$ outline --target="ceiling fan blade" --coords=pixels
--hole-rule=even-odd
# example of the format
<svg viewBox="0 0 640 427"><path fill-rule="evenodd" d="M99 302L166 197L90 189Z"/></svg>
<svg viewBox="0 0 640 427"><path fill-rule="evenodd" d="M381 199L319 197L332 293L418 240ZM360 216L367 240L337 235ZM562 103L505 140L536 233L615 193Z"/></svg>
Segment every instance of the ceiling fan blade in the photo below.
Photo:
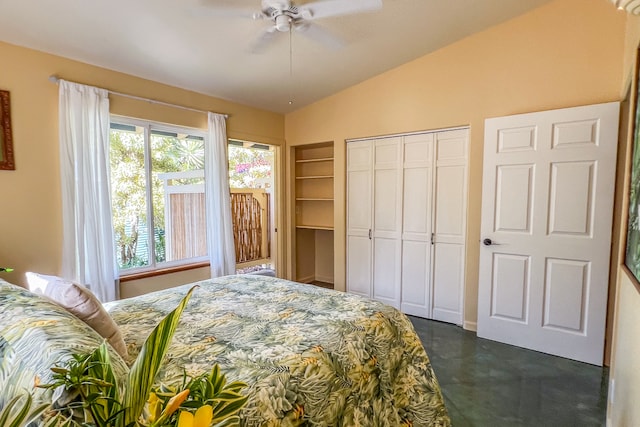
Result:
<svg viewBox="0 0 640 427"><path fill-rule="evenodd" d="M382 8L382 0L327 0L323 1L317 1L298 6L301 15L304 19L311 20L324 18L378 10Z"/></svg>
<svg viewBox="0 0 640 427"><path fill-rule="evenodd" d="M312 24L308 22L296 28L300 33L306 37L327 47L334 50L338 50L344 46L344 41L327 30L317 25Z"/></svg>
<svg viewBox="0 0 640 427"><path fill-rule="evenodd" d="M264 52L274 37L278 32L275 26L271 26L265 30L257 39L252 42L248 50L253 53L260 53Z"/></svg>

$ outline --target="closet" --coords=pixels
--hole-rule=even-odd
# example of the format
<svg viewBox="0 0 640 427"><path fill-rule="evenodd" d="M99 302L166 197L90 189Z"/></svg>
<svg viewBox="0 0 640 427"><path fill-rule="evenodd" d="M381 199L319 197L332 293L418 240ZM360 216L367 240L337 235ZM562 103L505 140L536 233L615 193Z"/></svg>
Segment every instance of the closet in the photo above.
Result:
<svg viewBox="0 0 640 427"><path fill-rule="evenodd" d="M462 325L465 257L468 143L468 128L378 138L347 141L347 291L387 303L408 314Z"/></svg>

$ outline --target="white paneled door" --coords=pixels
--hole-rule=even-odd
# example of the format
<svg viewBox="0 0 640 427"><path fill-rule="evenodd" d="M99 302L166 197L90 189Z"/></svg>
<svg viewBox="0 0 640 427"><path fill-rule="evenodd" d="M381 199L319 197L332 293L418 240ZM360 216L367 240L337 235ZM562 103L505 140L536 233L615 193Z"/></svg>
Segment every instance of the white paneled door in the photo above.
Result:
<svg viewBox="0 0 640 427"><path fill-rule="evenodd" d="M433 238L433 293L432 318L438 320L461 325L463 321L463 295L464 287L467 185L467 175L468 129L436 133L436 135L434 207Z"/></svg>
<svg viewBox="0 0 640 427"><path fill-rule="evenodd" d="M403 313L430 318L432 314L431 306L432 302L432 269L433 223L432 205L434 158L434 144L435 134L405 135L403 145L403 172L404 176L403 191L402 269L401 302L400 308Z"/></svg>
<svg viewBox="0 0 640 427"><path fill-rule="evenodd" d="M372 201L372 183L371 170L373 158L373 148L369 141L359 141L347 145L347 192L349 196L347 200L347 257L349 264L347 271L347 281L350 292L366 297L371 298L372 264L372 247L371 243L372 225L371 205Z"/></svg>
<svg viewBox="0 0 640 427"><path fill-rule="evenodd" d="M619 106L618 102L488 119L485 124L485 134L478 311L478 336L598 365L602 365L606 316Z"/></svg>
<svg viewBox="0 0 640 427"><path fill-rule="evenodd" d="M401 203L402 197L402 166L401 162L402 144L402 139L398 137L374 140L373 185L373 230L372 234L373 244L373 293L372 298L386 303L396 308L400 308L401 258L401 241L402 219Z"/></svg>
<svg viewBox="0 0 640 427"><path fill-rule="evenodd" d="M455 129L365 140L349 141L347 148L347 291L387 303L408 314L459 324L463 321L463 292L464 288L467 178L468 129Z"/></svg>

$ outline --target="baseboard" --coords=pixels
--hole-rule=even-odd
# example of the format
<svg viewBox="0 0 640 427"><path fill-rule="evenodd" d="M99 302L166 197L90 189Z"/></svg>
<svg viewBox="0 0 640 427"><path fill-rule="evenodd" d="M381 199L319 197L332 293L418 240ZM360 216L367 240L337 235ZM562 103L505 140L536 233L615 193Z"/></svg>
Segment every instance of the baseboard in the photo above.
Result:
<svg viewBox="0 0 640 427"><path fill-rule="evenodd" d="M295 281L302 283L310 283L315 280L315 276L314 275L310 275L308 276L302 277L298 277Z"/></svg>
<svg viewBox="0 0 640 427"><path fill-rule="evenodd" d="M463 325L463 329L475 332L477 332L477 322L474 322L464 321Z"/></svg>

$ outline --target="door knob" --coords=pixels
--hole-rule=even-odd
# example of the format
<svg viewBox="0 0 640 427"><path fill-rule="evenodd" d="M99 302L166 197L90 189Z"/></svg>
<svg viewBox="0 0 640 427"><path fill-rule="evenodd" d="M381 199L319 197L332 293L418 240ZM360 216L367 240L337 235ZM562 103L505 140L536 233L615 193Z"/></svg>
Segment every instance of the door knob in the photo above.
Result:
<svg viewBox="0 0 640 427"><path fill-rule="evenodd" d="M492 240L488 238L485 238L482 242L484 246L489 246L493 244Z"/></svg>

